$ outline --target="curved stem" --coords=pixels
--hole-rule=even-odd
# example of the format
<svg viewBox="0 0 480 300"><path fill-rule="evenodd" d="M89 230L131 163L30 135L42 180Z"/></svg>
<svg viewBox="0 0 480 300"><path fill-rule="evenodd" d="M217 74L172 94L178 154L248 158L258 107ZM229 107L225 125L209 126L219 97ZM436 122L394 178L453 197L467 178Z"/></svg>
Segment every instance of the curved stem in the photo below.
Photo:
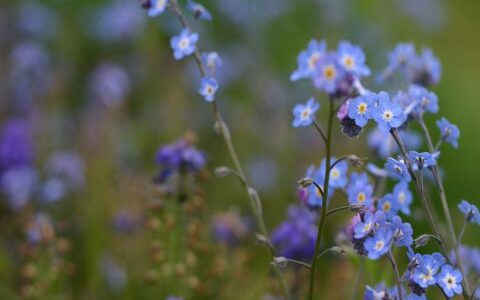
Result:
<svg viewBox="0 0 480 300"><path fill-rule="evenodd" d="M461 259L459 248L459 241L457 238L455 230L451 216L445 191L438 169L438 162L437 165L430 168L435 180L436 184L437 184L440 197L443 211L447 224L449 235L452 240L452 246L454 250L455 255L458 266L463 276L464 296L467 300L471 294L470 286L466 274L464 270L463 263ZM435 150L433 146L432 139L428 129L422 117L418 117L417 120L426 138L429 149L429 151L433 153Z"/></svg>
<svg viewBox="0 0 480 300"><path fill-rule="evenodd" d="M326 144L327 140L326 136L321 127L315 119L313 123L314 125L314 126L321 136L323 141L324 141Z"/></svg>
<svg viewBox="0 0 480 300"><path fill-rule="evenodd" d="M214 99L211 103L212 110L218 127L219 127L220 133L227 147L230 156L234 165L234 168L239 177L243 179L241 182L250 200L251 207L261 234L269 241L269 235L263 218L260 201L257 201L250 191L252 190L246 178L245 173L241 165L235 148L233 144L229 130L218 107L217 103ZM170 0L170 7L177 17L183 28L189 29L189 24L179 7L176 0ZM199 48L197 46L193 55L194 59L202 76L206 76L207 72L202 60ZM275 266L273 268L279 280L283 294L286 299L290 299L289 293L283 276L279 268ZM274 249L270 249L270 253L271 257L275 257Z"/></svg>
<svg viewBox="0 0 480 300"><path fill-rule="evenodd" d="M330 173L331 155L331 142L332 128L334 112L334 108L333 99L329 99L329 111L327 132L326 143L326 163L324 185L324 195L322 198L322 205L320 217L320 222L318 228L317 236L315 246L315 250L310 275L309 286L308 299L313 300L313 293L315 278L315 273L317 265L318 260L317 258L320 252L321 245L323 232L325 224L327 209L327 204L329 184Z"/></svg>
<svg viewBox="0 0 480 300"><path fill-rule="evenodd" d="M348 206L344 206L338 207L328 211L326 214L326 216L328 216L339 211L346 210L350 209L351 207L349 204Z"/></svg>
<svg viewBox="0 0 480 300"><path fill-rule="evenodd" d="M391 264L394 271L396 284L397 286L399 298L399 300L403 300L403 292L402 288L401 279L399 273L398 267L394 257L391 250L390 252L389 250L387 257Z"/></svg>

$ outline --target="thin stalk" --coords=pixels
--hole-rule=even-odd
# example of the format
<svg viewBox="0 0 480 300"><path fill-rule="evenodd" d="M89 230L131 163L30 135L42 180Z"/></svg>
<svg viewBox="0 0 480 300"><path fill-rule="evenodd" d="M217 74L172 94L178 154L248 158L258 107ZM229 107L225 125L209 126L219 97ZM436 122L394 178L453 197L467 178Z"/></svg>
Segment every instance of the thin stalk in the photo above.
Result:
<svg viewBox="0 0 480 300"><path fill-rule="evenodd" d="M349 205L347 206L343 206L335 208L331 210L326 213L326 216L328 216L335 213L339 211L346 210L350 209L352 207Z"/></svg>
<svg viewBox="0 0 480 300"><path fill-rule="evenodd" d="M308 299L313 300L313 294L315 278L315 273L316 269L321 246L323 232L325 224L327 209L327 203L329 184L330 175L331 155L331 144L332 128L334 112L334 108L333 99L329 99L329 111L327 132L326 143L326 163L324 185L324 195L322 198L322 204L320 218L320 223L319 223L313 259L312 266L310 274L309 286Z"/></svg>
<svg viewBox="0 0 480 300"><path fill-rule="evenodd" d="M389 250L387 257L391 264L394 271L396 284L397 286L399 298L399 300L403 300L403 293L401 279L399 273L398 267L394 257L391 250L390 252Z"/></svg>
<svg viewBox="0 0 480 300"><path fill-rule="evenodd" d="M458 236L458 241L460 244L462 240L468 223L467 216L466 218L465 216L464 221Z"/></svg>
<svg viewBox="0 0 480 300"><path fill-rule="evenodd" d="M243 188L244 188L250 200L250 204L258 225L260 233L269 241L269 235L263 218L260 201L257 201L250 191L252 190L249 183L246 178L245 173L241 165L235 148L233 144L229 130L218 107L217 103L215 100L211 102L211 107L218 127L221 135L227 147L230 156L233 162L235 171L244 180L241 180ZM177 17L183 28L188 29L190 28L187 20L178 5L176 0L170 0L170 7L171 9ZM203 78L207 73L202 60L199 48L197 46L193 55L193 57ZM283 276L279 268L275 266L273 266L274 271L278 277L283 294L286 299L290 299L289 293ZM276 254L271 248L270 253L272 258L276 256Z"/></svg>
<svg viewBox="0 0 480 300"><path fill-rule="evenodd" d="M434 177L436 184L437 184L442 206L443 211L447 224L448 231L453 244L453 248L458 266L464 278L463 282L465 299L468 299L471 294L471 291L467 276L464 270L463 263L461 259L459 248L459 241L457 238L455 230L451 216L445 191L438 169L438 164L430 169ZM432 139L428 129L424 121L423 117L419 117L417 120L426 138L429 150L432 154L435 150L433 146Z"/></svg>
<svg viewBox="0 0 480 300"><path fill-rule="evenodd" d="M327 140L326 136L321 127L315 119L313 123L314 125L314 126L321 136L323 141L324 141L326 144Z"/></svg>

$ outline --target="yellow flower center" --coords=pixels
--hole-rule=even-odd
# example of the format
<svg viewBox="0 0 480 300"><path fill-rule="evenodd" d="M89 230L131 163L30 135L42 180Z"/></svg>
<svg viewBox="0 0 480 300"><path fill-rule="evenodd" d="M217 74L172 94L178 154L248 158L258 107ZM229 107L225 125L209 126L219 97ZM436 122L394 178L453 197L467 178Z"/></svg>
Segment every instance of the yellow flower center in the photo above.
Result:
<svg viewBox="0 0 480 300"><path fill-rule="evenodd" d="M359 104L358 103L357 109L357 113L362 115L366 113L368 106L369 105L364 102L363 102Z"/></svg>
<svg viewBox="0 0 480 300"><path fill-rule="evenodd" d="M320 54L318 53L313 53L308 60L308 66L309 70L313 70L315 67L317 63L320 58Z"/></svg>
<svg viewBox="0 0 480 300"><path fill-rule="evenodd" d="M327 65L323 70L324 75L326 79L331 80L335 78L336 74L336 70L334 66L332 65Z"/></svg>
<svg viewBox="0 0 480 300"><path fill-rule="evenodd" d="M334 168L331 172L332 179L338 179L340 177L340 173L338 169L336 168Z"/></svg>
<svg viewBox="0 0 480 300"><path fill-rule="evenodd" d="M301 118L305 120L305 119L309 118L310 114L311 114L311 110L307 108L308 109L303 110L301 114Z"/></svg>
<svg viewBox="0 0 480 300"><path fill-rule="evenodd" d="M385 244L383 240L378 240L380 241L377 241L374 248L375 248L375 250L379 251L383 249L385 245Z"/></svg>
<svg viewBox="0 0 480 300"><path fill-rule="evenodd" d="M357 197L357 202L361 204L364 202L365 202L366 198L366 197L365 193L362 193L362 192L358 194Z"/></svg>
<svg viewBox="0 0 480 300"><path fill-rule="evenodd" d="M345 55L343 61L344 64L346 68L350 70L354 68L355 62L353 58L349 55Z"/></svg>
<svg viewBox="0 0 480 300"><path fill-rule="evenodd" d="M385 202L383 205L383 211L388 212L390 211L391 207L391 206L390 202Z"/></svg>

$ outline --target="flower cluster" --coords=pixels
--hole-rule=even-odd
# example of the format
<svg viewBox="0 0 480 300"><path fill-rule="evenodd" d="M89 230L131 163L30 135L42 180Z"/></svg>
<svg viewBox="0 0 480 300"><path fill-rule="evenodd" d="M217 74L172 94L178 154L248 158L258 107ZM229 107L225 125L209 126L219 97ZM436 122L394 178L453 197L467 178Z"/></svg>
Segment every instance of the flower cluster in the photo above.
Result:
<svg viewBox="0 0 480 300"><path fill-rule="evenodd" d="M317 232L315 224L317 218L316 214L301 206L290 206L288 209L288 219L277 227L272 234L272 242L278 249L281 256L288 258L307 261L311 260L314 255L315 243Z"/></svg>
<svg viewBox="0 0 480 300"><path fill-rule="evenodd" d="M163 146L159 148L156 154L156 162L161 168L160 172L156 178L156 181L162 183L166 181L171 177L177 173L192 173L194 174L204 167L206 163L206 159L204 154L195 148L192 144L192 142L187 139L180 139L174 143Z"/></svg>

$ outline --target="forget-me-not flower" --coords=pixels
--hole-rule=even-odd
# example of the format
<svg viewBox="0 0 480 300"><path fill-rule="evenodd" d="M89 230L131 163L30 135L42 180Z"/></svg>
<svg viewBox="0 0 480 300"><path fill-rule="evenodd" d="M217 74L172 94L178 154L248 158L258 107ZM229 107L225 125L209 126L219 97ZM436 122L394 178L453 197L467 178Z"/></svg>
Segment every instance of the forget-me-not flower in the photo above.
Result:
<svg viewBox="0 0 480 300"><path fill-rule="evenodd" d="M170 42L171 46L174 51L174 56L176 60L179 60L186 56L193 54L195 51L196 44L200 36L196 33L191 33L189 29L183 29L181 33L177 36L172 37Z"/></svg>
<svg viewBox="0 0 480 300"><path fill-rule="evenodd" d="M206 68L209 75L212 76L215 74L216 70L222 66L222 61L218 53L216 52L210 52L206 53L202 53L202 60Z"/></svg>
<svg viewBox="0 0 480 300"><path fill-rule="evenodd" d="M441 152L430 153L428 152L424 152L410 151L409 153L409 157L413 163L414 165L414 169L421 169L429 167L432 167L436 165L436 160Z"/></svg>
<svg viewBox="0 0 480 300"><path fill-rule="evenodd" d="M400 180L404 181L409 182L411 181L411 177L408 170L407 166L403 160L395 160L394 158L388 157L386 165L385 163L385 168L391 172L394 176Z"/></svg>
<svg viewBox="0 0 480 300"><path fill-rule="evenodd" d="M406 119L406 117L401 106L397 103L390 101L389 95L385 92L380 92L378 95L378 105L373 112L373 117L378 124L379 128L384 131L388 131L392 128L398 128L403 124Z"/></svg>
<svg viewBox="0 0 480 300"><path fill-rule="evenodd" d="M459 210L464 214L466 219L470 222L480 224L480 214L478 208L474 205L465 200L462 200L458 206Z"/></svg>
<svg viewBox="0 0 480 300"><path fill-rule="evenodd" d="M375 110L375 106L377 99L377 95L374 93L368 93L357 97L351 100L349 104L348 116L352 119L354 119L356 125L362 127L366 125L369 119L373 119L373 111Z"/></svg>
<svg viewBox="0 0 480 300"><path fill-rule="evenodd" d="M338 54L337 56L339 65L343 67L345 71L357 77L368 76L370 75L370 69L366 66L365 61L365 55L360 47L352 44L346 41L340 41L338 48Z"/></svg>
<svg viewBox="0 0 480 300"><path fill-rule="evenodd" d="M168 0L150 0L149 3L148 10L148 14L150 17L154 17L163 13L165 10L167 6L168 2Z"/></svg>
<svg viewBox="0 0 480 300"><path fill-rule="evenodd" d="M318 41L314 39L309 42L307 49L301 52L298 57L298 65L297 69L291 75L290 80L295 81L300 79L311 78L317 65L318 60L325 54L326 50L326 42L322 40L322 41L318 42Z"/></svg>
<svg viewBox="0 0 480 300"><path fill-rule="evenodd" d="M337 62L337 55L334 53L328 53L321 56L317 63L314 76L313 74L313 82L316 88L320 89L324 91L329 94L334 94L338 90L338 86L340 82L343 78L343 71L340 67Z"/></svg>
<svg viewBox="0 0 480 300"><path fill-rule="evenodd" d="M212 16L210 12L202 5L193 1L189 0L187 3L187 9L194 13L195 18L197 19L210 20L208 21L212 20Z"/></svg>
<svg viewBox="0 0 480 300"><path fill-rule="evenodd" d="M397 215L399 208L399 206L396 200L393 195L393 194L390 193L383 196L383 197L378 200L378 210L379 210L383 211L386 217L390 219Z"/></svg>
<svg viewBox="0 0 480 300"><path fill-rule="evenodd" d="M395 215L392 219L392 223L393 237L395 246L400 247L402 246L409 247L413 244L413 230L410 224L408 223L403 223L400 217Z"/></svg>
<svg viewBox="0 0 480 300"><path fill-rule="evenodd" d="M442 266L441 272L436 276L436 280L437 284L441 287L446 296L452 297L456 294L462 294L462 283L463 277L460 271L456 269L449 265Z"/></svg>
<svg viewBox="0 0 480 300"><path fill-rule="evenodd" d="M204 97L205 101L210 102L214 101L215 95L216 92L218 88L218 84L216 80L214 78L206 77L204 78L203 78L201 82L201 86L199 90L199 93Z"/></svg>
<svg viewBox="0 0 480 300"><path fill-rule="evenodd" d="M364 245L368 255L369 259L375 260L386 254L390 249L392 244L393 238L393 234L392 229L388 226L382 226L376 230L373 237L368 237L365 241Z"/></svg>
<svg viewBox="0 0 480 300"><path fill-rule="evenodd" d="M302 126L302 127L311 125L314 121L314 115L316 111L320 108L320 104L313 98L310 98L307 102L306 104L298 104L294 107L293 111L294 119L292 123L293 128L294 127L298 127Z"/></svg>
<svg viewBox="0 0 480 300"><path fill-rule="evenodd" d="M403 212L406 215L410 215L410 205L412 201L412 194L409 189L408 187L408 183L404 181L401 181L395 185L393 191L393 196L396 201L398 204L399 210Z"/></svg>
<svg viewBox="0 0 480 300"><path fill-rule="evenodd" d="M458 148L458 140L460 133L458 128L456 125L452 124L445 118L442 118L436 122L437 125L440 130L442 139L453 146L454 148Z"/></svg>
<svg viewBox="0 0 480 300"><path fill-rule="evenodd" d="M411 84L408 90L408 95L414 105L413 109L416 114L420 115L426 112L433 113L437 113L439 109L438 104L438 99L436 95L432 92L428 91L427 89L419 85Z"/></svg>

